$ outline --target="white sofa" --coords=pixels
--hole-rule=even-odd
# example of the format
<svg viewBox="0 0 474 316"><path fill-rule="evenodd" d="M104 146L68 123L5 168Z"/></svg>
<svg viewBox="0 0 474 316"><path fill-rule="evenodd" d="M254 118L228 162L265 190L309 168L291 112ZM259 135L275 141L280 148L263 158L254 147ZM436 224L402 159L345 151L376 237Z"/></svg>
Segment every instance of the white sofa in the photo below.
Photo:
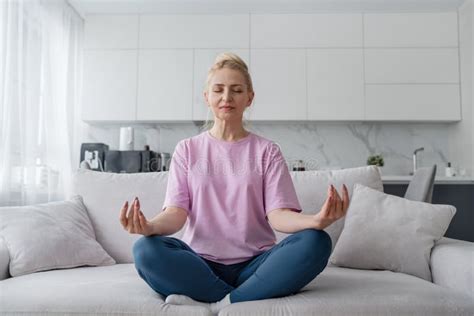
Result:
<svg viewBox="0 0 474 316"><path fill-rule="evenodd" d="M117 174L78 170L74 177L74 193L82 196L94 229L97 240L117 263L113 265L93 267L80 267L39 272L13 277L8 274L9 261L7 249L0 239L0 315L211 315L210 311L203 307L169 305L164 303L165 298L153 291L138 275L133 264L132 245L139 235L131 235L122 229L118 220L119 211L126 198L130 201L136 196L140 197L142 209L147 217L152 217L161 209L166 188L167 173ZM384 270L364 270L339 267L329 264L324 271L298 293L287 297L231 304L222 310L219 315L439 315L474 315L473 271L474 243L445 238L441 238L433 248L430 261L433 283L412 275ZM378 190L384 189L376 167L362 167L334 171L317 171L291 172L300 202L305 213L315 213L320 209L325 197L327 185L332 182L338 189L344 182L350 190L356 182ZM339 220L327 229L333 239L333 248L337 241L334 237L343 229L343 221ZM277 232L277 241L286 236ZM182 231L172 236L180 238Z"/></svg>

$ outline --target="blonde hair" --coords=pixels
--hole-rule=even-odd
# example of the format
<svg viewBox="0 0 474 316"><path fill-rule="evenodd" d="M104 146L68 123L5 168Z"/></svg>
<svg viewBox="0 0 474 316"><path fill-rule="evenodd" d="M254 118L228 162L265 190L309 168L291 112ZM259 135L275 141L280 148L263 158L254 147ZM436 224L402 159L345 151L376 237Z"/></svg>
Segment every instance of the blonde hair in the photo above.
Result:
<svg viewBox="0 0 474 316"><path fill-rule="evenodd" d="M220 69L227 68L239 71L243 76L247 86L247 90L250 92L254 92L251 77L248 70L248 67L244 61L236 54L229 52L225 52L218 55L215 60L213 66L209 69L207 79L206 79L204 91L208 91L210 82L215 72ZM205 122L201 129L206 130L212 127L213 123L207 117ZM247 125L244 120L244 126ZM208 115L210 110L208 108Z"/></svg>

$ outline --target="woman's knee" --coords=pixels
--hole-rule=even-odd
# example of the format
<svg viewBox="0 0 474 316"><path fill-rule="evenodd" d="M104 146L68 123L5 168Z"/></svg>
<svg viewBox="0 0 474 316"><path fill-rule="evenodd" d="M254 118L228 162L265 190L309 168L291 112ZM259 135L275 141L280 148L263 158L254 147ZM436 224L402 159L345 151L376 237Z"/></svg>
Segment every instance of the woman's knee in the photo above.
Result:
<svg viewBox="0 0 474 316"><path fill-rule="evenodd" d="M329 235L326 231L322 230L311 229L307 229L302 231L298 232L303 240L305 245L308 249L310 253L314 253L319 256L316 257L321 258L321 256L329 258L332 248L332 243L331 239Z"/></svg>
<svg viewBox="0 0 474 316"><path fill-rule="evenodd" d="M135 263L142 264L148 261L150 256L152 256L156 253L156 249L162 243L161 236L156 235L148 237L143 236L137 240L135 242L133 246L132 251Z"/></svg>

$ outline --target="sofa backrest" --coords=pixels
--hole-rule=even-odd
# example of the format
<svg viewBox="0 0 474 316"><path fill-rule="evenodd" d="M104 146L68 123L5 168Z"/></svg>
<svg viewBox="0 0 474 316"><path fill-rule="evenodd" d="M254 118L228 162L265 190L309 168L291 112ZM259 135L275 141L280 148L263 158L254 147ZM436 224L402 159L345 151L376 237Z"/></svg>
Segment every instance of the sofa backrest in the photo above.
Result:
<svg viewBox="0 0 474 316"><path fill-rule="evenodd" d="M168 172L135 173L131 174L101 172L79 169L74 173L72 195L78 194L82 196L95 230L96 238L108 253L119 263L133 263L132 249L133 243L142 235L130 234L123 229L119 221L120 210L126 200L130 203L136 195L140 199L142 211L149 220L162 210L166 191ZM307 214L317 214L326 199L328 185L333 184L339 191L344 182L348 188L351 196L353 184L360 183L383 192L383 187L378 168L371 166L352 168L330 171L312 171L290 172L303 212ZM344 218L342 218L325 229L331 237L333 242L333 248L343 228ZM276 232L277 242L285 238L287 234ZM181 238L187 223L182 230L171 236Z"/></svg>

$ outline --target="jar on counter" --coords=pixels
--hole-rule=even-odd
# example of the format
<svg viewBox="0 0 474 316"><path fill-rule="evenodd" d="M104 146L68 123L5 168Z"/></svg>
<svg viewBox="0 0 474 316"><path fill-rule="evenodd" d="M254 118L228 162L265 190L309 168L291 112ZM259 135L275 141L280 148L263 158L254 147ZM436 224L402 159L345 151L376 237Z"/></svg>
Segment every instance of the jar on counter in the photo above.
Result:
<svg viewBox="0 0 474 316"><path fill-rule="evenodd" d="M297 160L293 167L293 171L305 171L305 168L303 160Z"/></svg>

